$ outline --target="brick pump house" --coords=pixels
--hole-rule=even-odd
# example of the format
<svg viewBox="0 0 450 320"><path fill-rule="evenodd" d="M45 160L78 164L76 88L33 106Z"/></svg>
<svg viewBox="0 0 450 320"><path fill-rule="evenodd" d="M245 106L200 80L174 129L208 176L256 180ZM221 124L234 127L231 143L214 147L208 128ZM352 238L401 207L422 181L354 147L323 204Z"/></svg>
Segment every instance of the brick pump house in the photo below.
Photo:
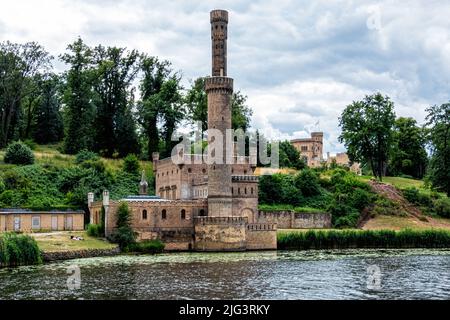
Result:
<svg viewBox="0 0 450 320"><path fill-rule="evenodd" d="M226 152L223 152L223 162L208 164L203 161L192 161L201 155L183 154L186 163L175 164L171 158L159 159L159 153L153 153L153 165L156 195L151 196L147 195L148 186L144 173L140 183L140 194L115 201L110 200L108 191L104 191L102 201L95 201L92 193L88 193L88 206L90 211L91 223L100 223L102 206L105 212L105 233L107 237L115 230L117 210L121 202L127 202L132 214L132 227L138 234L138 240L159 239L165 243L167 250L222 251L232 251L276 249L276 223L257 223L258 193L258 178L253 174L255 167L250 164L249 158L234 164L226 164ZM231 97L233 90L233 79L227 76L227 56L228 12L223 10L214 10L210 13L212 48L212 76L205 79L205 86L208 103L208 129L220 130L224 137L227 129L231 129Z"/></svg>

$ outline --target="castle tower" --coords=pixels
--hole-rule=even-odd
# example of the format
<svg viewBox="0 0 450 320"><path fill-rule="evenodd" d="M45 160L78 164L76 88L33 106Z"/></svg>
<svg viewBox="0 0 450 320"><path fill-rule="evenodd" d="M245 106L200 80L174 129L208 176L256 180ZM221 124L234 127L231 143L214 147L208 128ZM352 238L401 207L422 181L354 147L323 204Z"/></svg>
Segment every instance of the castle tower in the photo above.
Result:
<svg viewBox="0 0 450 320"><path fill-rule="evenodd" d="M209 162L208 167L208 214L211 216L232 216L232 197L231 188L232 180L231 169L231 164L226 163L227 152L226 135L227 129L231 129L231 97L233 90L233 79L226 77L227 71L227 55L226 51L228 12L223 10L213 10L210 14L212 47L212 77L205 78L205 89L207 94L208 108L208 130L214 129L219 130L222 134L221 138L223 143L222 156L214 163ZM213 138L209 131L208 142L210 145L217 137ZM216 156L220 155L219 151Z"/></svg>

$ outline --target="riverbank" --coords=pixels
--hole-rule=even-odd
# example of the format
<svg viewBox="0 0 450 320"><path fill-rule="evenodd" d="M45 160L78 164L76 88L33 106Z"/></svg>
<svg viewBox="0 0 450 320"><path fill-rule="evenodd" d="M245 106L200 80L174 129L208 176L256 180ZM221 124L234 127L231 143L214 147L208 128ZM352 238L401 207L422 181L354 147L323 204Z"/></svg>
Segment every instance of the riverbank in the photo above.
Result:
<svg viewBox="0 0 450 320"><path fill-rule="evenodd" d="M310 230L305 232L299 231L282 231L278 233L277 241L279 250L298 250L321 249L338 249L361 248L396 248L400 249L413 248L450 248L450 231L444 230L413 230L408 229L400 231L386 230Z"/></svg>

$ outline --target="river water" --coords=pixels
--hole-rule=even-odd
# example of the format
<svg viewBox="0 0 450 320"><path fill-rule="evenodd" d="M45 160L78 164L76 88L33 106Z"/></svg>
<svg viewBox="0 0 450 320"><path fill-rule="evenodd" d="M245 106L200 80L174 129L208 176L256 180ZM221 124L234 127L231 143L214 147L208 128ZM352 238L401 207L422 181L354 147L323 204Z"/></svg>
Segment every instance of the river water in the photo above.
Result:
<svg viewBox="0 0 450 320"><path fill-rule="evenodd" d="M5 269L0 269L0 299L450 299L450 250L411 250L340 250L225 253L183 253L133 256L127 255L111 257L80 259L42 265ZM79 287L77 281L67 284L68 277L80 280Z"/></svg>

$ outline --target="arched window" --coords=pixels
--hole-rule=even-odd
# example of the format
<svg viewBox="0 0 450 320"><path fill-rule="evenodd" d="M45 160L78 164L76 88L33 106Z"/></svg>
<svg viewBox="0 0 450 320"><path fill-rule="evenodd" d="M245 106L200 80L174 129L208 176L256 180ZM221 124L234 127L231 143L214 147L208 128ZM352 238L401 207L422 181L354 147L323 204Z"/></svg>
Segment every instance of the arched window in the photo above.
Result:
<svg viewBox="0 0 450 320"><path fill-rule="evenodd" d="M205 211L204 209L201 209L199 213L199 216L206 216Z"/></svg>
<svg viewBox="0 0 450 320"><path fill-rule="evenodd" d="M167 214L165 209L163 209L162 212L162 219L166 219L167 218Z"/></svg>
<svg viewBox="0 0 450 320"><path fill-rule="evenodd" d="M240 192L240 188L238 188L238 194L242 193Z"/></svg>
<svg viewBox="0 0 450 320"><path fill-rule="evenodd" d="M247 194L247 188L245 186L244 193Z"/></svg>
<svg viewBox="0 0 450 320"><path fill-rule="evenodd" d="M186 213L185 209L182 209L181 212L181 219L186 219Z"/></svg>
<svg viewBox="0 0 450 320"><path fill-rule="evenodd" d="M142 218L143 220L147 220L147 210L144 209L142 213Z"/></svg>
<svg viewBox="0 0 450 320"><path fill-rule="evenodd" d="M254 191L252 186L251 190L251 194L253 194Z"/></svg>

